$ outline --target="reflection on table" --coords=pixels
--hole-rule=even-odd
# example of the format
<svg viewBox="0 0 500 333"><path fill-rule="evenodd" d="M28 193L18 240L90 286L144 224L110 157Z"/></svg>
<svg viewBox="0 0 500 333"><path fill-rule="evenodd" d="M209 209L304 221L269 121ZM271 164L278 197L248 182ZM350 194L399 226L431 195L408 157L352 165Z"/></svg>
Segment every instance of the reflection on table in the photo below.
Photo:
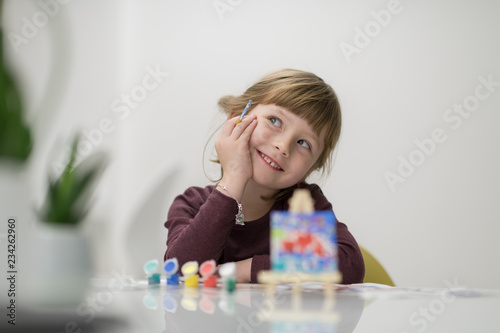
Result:
<svg viewBox="0 0 500 333"><path fill-rule="evenodd" d="M244 285L238 287L234 294L215 289L196 289L183 287L167 289L163 296L158 295L158 291L148 290L142 302L149 308L160 306L159 301L164 310L165 332L191 332L199 329L221 332L352 332L360 317L364 306L364 300L360 298L349 298L341 296L327 296L320 290L312 290L296 293L290 288L286 287L277 289L274 294L269 294L261 287Z"/></svg>

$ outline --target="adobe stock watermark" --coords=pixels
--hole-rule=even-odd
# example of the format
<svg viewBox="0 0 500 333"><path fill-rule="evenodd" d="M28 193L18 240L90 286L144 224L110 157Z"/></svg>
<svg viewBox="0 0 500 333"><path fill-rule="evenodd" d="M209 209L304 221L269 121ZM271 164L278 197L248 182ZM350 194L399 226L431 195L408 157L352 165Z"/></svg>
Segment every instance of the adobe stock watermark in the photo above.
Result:
<svg viewBox="0 0 500 333"><path fill-rule="evenodd" d="M31 19L25 16L21 17L22 25L20 33L8 32L7 36L15 52L18 53L21 45L27 44L38 35L39 31L45 27L50 21L52 19L60 13L61 6L67 4L72 0L39 0L38 4L41 10L37 11L32 15Z"/></svg>
<svg viewBox="0 0 500 333"><path fill-rule="evenodd" d="M400 0L389 0L386 6L386 9L377 10L373 10L369 13L372 19L365 23L363 27L357 26L354 29L354 36L351 44L350 43L343 41L339 44L340 49L345 58L347 63L351 63L353 55L359 55L364 49L370 45L372 41L382 33L391 23L394 17L402 13L404 8Z"/></svg>
<svg viewBox="0 0 500 333"><path fill-rule="evenodd" d="M415 149L405 155L399 155L397 165L394 172L388 171L384 172L384 178L391 192L395 192L397 185L405 182L407 178L414 174L417 168L422 166L426 160L436 152L439 145L447 141L448 137L446 130L441 127L436 127L431 132L430 136L422 139L414 139ZM455 103L444 111L442 117L443 121L454 130L458 130L462 125L465 120L470 118L483 102L490 98L500 86L500 82L494 81L492 73L486 77L482 76L478 76L479 83L475 87L473 93L467 96L459 103Z"/></svg>
<svg viewBox="0 0 500 333"><path fill-rule="evenodd" d="M100 119L97 126L91 129L84 129L78 146L75 166L79 164L84 158L91 154L94 148L99 146L104 140L105 136L110 134L116 130L116 120L123 121L129 117L131 110L135 109L148 97L150 93L158 88L163 82L165 78L169 76L169 72L163 72L158 64L155 69L148 65L145 69L146 73L143 77L140 83L132 87L128 93L122 93L120 97L113 100L110 106L110 110L116 119L109 117L104 117ZM70 155L71 147L67 146L62 159L52 163L52 168L56 175L60 175L68 163Z"/></svg>
<svg viewBox="0 0 500 333"><path fill-rule="evenodd" d="M212 4L220 20L220 21L224 21L224 16L225 16L227 12L231 12L243 2L243 0L213 0Z"/></svg>
<svg viewBox="0 0 500 333"><path fill-rule="evenodd" d="M114 270L112 272L113 277L108 282L105 290L97 293L93 296L89 296L79 304L76 310L76 314L82 318L83 322L79 323L73 320L67 321L64 326L64 330L59 332L49 332L52 333L80 333L86 331L81 328L83 323L90 324L97 317L97 313L102 312L106 306L112 302L115 294L124 290L124 288L131 286L133 281L130 277L126 275L125 271L123 268L121 273Z"/></svg>
<svg viewBox="0 0 500 333"><path fill-rule="evenodd" d="M434 298L425 306L421 306L411 314L407 321L416 332L421 333L425 332L432 323L436 322L441 315L445 312L448 306L456 300L457 296L457 291L463 290L463 287L458 284L458 278L455 278L453 281L445 280L446 290L438 296ZM400 333L410 333L407 330Z"/></svg>

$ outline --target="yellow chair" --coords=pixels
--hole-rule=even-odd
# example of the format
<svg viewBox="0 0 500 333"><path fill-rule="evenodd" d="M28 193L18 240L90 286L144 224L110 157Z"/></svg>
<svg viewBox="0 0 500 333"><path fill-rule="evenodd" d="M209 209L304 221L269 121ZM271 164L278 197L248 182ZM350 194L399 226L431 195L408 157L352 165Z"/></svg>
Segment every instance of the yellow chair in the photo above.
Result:
<svg viewBox="0 0 500 333"><path fill-rule="evenodd" d="M391 286L395 286L393 281L387 272L377 259L370 253L367 250L360 246L365 265L365 276L363 282L366 283L376 283L383 284Z"/></svg>

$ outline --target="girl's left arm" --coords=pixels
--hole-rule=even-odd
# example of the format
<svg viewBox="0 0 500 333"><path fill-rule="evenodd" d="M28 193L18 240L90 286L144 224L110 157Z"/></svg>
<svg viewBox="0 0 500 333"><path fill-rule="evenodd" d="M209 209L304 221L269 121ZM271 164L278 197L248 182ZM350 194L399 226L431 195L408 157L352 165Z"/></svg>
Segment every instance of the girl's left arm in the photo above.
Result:
<svg viewBox="0 0 500 333"><path fill-rule="evenodd" d="M339 270L342 274L342 284L362 283L364 278L365 270L364 261L358 244L353 236L348 229L346 225L337 219L337 231L338 253L338 262ZM315 202L315 209L319 211L323 210L328 210L333 211L331 203L327 199L317 185L313 185L311 189L311 194Z"/></svg>

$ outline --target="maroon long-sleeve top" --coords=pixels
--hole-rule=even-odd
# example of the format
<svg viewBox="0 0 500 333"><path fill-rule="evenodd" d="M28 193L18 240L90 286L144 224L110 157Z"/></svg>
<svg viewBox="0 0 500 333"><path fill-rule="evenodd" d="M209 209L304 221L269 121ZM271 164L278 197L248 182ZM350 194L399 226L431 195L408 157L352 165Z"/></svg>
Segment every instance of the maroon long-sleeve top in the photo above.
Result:
<svg viewBox="0 0 500 333"><path fill-rule="evenodd" d="M246 221L244 225L235 225L235 216L238 210L236 201L216 190L214 186L202 187L190 187L183 194L176 197L170 208L165 226L168 230L167 245L165 259L177 257L180 266L189 261L195 260L201 263L207 260L214 259L220 264L252 258L251 277L251 283L257 283L257 273L262 270L270 270L270 211L256 221ZM344 223L337 221L337 234L339 269L342 274L342 283L346 284L362 282L364 275L364 263L358 244ZM309 189L315 204L315 210L332 210L332 205L326 198L318 186L306 184L302 187ZM288 200L292 193L275 202L271 210L288 210Z"/></svg>

